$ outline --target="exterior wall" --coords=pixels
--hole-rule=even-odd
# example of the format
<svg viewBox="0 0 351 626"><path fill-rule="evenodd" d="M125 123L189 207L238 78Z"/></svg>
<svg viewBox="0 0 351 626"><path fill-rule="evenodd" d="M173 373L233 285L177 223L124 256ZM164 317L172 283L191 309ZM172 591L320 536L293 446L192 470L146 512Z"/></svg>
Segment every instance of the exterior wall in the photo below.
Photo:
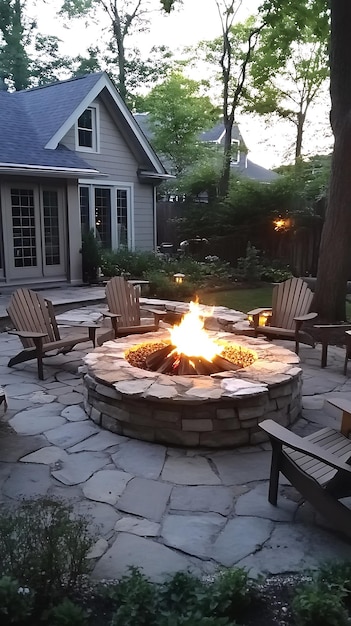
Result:
<svg viewBox="0 0 351 626"><path fill-rule="evenodd" d="M137 171L139 165L128 145L119 131L102 101L98 99L91 104L98 104L100 137L100 150L98 154L84 151L80 152L82 158L93 167L108 176L101 179L101 183L105 183L109 180L124 183L132 183L134 192L134 243L136 249L145 250L154 250L154 221L153 186L139 183ZM73 127L60 142L73 151L75 148L75 130Z"/></svg>

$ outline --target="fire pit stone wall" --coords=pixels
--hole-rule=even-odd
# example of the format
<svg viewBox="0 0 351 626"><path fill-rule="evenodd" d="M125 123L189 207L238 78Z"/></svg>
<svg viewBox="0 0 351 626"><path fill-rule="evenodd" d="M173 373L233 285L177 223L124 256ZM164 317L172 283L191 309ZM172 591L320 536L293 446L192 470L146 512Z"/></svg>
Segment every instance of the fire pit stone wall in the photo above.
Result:
<svg viewBox="0 0 351 626"><path fill-rule="evenodd" d="M271 344L260 338L240 336L218 330L209 332L213 338L231 342L255 351L258 358L252 365L235 372L224 372L210 376L170 376L137 368L129 364L124 355L127 349L144 342L155 342L169 337L167 330L162 332L134 335L108 342L85 356L85 410L93 421L105 428L119 434L148 441L193 447L224 448L255 444L265 441L265 435L258 425L261 420L270 418L285 426L291 424L298 418L301 408L301 370L298 356L290 350Z"/></svg>

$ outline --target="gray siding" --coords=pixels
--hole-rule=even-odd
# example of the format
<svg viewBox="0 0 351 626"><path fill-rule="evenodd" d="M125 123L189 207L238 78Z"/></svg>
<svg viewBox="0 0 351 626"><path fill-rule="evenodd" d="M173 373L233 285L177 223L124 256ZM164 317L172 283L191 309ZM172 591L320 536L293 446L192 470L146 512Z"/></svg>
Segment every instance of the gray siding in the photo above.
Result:
<svg viewBox="0 0 351 626"><path fill-rule="evenodd" d="M122 183L134 183L134 210L135 248L143 250L152 250L154 246L153 194L153 185L140 185L137 175L138 163L123 137L116 126L102 101L98 98L93 104L97 103L99 107L100 127L100 153L79 152L80 156L93 167L108 175L101 180L107 183L108 179ZM63 139L62 143L73 151L75 148L75 132L73 127Z"/></svg>

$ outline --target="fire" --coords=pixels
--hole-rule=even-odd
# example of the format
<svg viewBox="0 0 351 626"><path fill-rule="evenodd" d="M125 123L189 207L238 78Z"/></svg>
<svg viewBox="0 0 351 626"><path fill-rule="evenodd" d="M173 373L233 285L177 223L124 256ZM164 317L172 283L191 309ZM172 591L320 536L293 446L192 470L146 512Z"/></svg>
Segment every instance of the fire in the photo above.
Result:
<svg viewBox="0 0 351 626"><path fill-rule="evenodd" d="M175 346L178 354L183 354L189 357L200 357L204 358L208 361L212 361L215 356L221 354L223 347L213 341L208 335L204 328L204 322L203 320L204 314L200 312L200 307L198 302L190 302L190 309L188 313L184 315L179 325L176 325L169 331L171 336L171 343Z"/></svg>

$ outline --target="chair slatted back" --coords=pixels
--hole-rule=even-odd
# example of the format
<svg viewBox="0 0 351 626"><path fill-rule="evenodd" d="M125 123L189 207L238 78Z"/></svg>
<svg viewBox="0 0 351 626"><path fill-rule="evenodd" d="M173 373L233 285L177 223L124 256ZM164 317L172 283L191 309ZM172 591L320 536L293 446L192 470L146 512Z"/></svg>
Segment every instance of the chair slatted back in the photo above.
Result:
<svg viewBox="0 0 351 626"><path fill-rule="evenodd" d="M50 301L46 300L38 293L28 289L21 288L17 290L12 294L7 311L12 322L17 331L39 332L46 333L47 337L44 337L44 343L52 342L60 339L59 331L56 322L53 305ZM32 339L19 337L24 347L33 347L34 343Z"/></svg>
<svg viewBox="0 0 351 626"><path fill-rule="evenodd" d="M295 329L294 317L304 315L310 312L310 308L313 298L313 294L306 283L303 279L294 277L285 281L274 287L272 297L272 312L271 325L276 327L288 329Z"/></svg>
<svg viewBox="0 0 351 626"><path fill-rule="evenodd" d="M137 289L122 277L116 276L109 281L106 286L106 294L109 312L122 315L119 321L119 326L132 326L140 324L140 311L139 294Z"/></svg>

